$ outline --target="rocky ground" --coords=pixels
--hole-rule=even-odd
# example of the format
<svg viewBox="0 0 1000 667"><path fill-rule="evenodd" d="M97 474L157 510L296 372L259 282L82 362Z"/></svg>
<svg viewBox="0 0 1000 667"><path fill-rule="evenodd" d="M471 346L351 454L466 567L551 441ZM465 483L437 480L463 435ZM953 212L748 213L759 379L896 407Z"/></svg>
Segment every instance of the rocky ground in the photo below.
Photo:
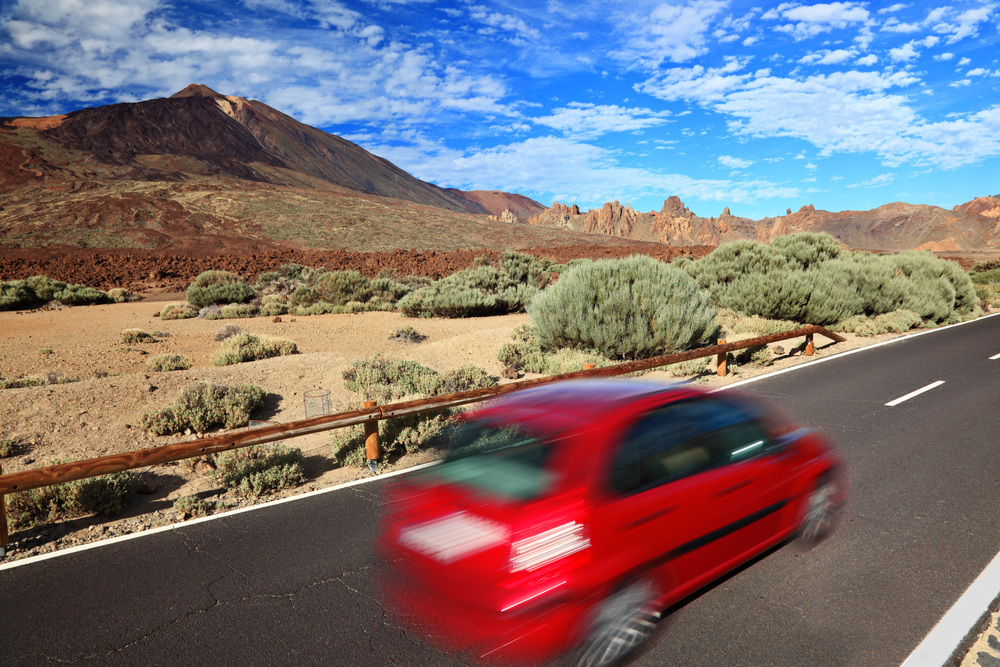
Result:
<svg viewBox="0 0 1000 667"><path fill-rule="evenodd" d="M334 412L348 409L360 398L344 388L341 373L350 363L377 354L413 360L442 372L473 362L498 377L502 369L495 354L517 326L530 322L527 314L465 319L407 319L396 313L373 312L361 314L249 319L234 321L248 331L295 341L301 354L223 368L211 366L211 356L221 345L213 340L219 329L232 321L181 320L163 321L154 315L170 302L180 303L182 294L158 294L136 303L0 313L0 378L42 373L74 378L80 381L29 388L0 390L0 437L18 441L19 451L0 461L5 474L40 467L53 460L72 461L192 439L197 435L156 437L140 428L141 414L173 404L182 390L200 380L225 385L252 383L269 392L264 407L253 419L285 423L305 418L304 392L316 389L329 390ZM84 517L12 532L7 559L16 559L183 520L172 504L180 496L194 495L219 501L221 509L230 509L361 478L365 471L339 467L331 458L329 435L315 434L287 442L302 449L307 461L305 486L261 499L242 498L217 487L200 470L182 461L141 471L148 492L133 497L120 517ZM151 354L178 353L192 360L191 370L157 373L143 371ZM822 356L881 340L852 338L836 346L817 336L817 355ZM121 342L121 331L131 328L160 333L157 342L127 345ZM695 381L711 385L738 380L768 370L746 366L724 380L708 372ZM422 343L402 343L390 338L394 331L409 324L427 337ZM774 367L781 368L808 359L789 352L800 340L776 344L784 348ZM426 453L388 462L383 471L412 465L433 457ZM673 381L665 371L650 376Z"/></svg>

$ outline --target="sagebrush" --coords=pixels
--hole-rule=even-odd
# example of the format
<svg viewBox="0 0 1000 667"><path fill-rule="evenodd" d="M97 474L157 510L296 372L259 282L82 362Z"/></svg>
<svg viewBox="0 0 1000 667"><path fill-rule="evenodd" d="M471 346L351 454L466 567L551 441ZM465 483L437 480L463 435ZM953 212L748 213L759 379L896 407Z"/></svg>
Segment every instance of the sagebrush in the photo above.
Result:
<svg viewBox="0 0 1000 667"><path fill-rule="evenodd" d="M159 435L184 432L187 428L201 434L217 427L223 427L229 429L246 426L251 412L261 406L266 395L265 390L252 385L228 386L198 383L182 391L176 404L157 411L142 414L141 421L143 428Z"/></svg>

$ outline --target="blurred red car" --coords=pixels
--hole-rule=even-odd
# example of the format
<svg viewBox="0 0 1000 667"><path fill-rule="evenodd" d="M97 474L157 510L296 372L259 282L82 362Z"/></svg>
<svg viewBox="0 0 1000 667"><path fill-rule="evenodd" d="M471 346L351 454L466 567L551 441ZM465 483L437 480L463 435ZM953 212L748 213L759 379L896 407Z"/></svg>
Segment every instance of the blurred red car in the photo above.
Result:
<svg viewBox="0 0 1000 667"><path fill-rule="evenodd" d="M469 414L440 437L437 444L450 452L442 463L410 475L387 491L379 550L394 570L382 585L390 609L415 633L447 649L461 651L477 658L539 662L574 649L578 665L606 665L626 654L648 636L661 611L796 533L811 541L828 532L836 509L845 499L847 486L841 463L823 436L794 426L758 401L728 393L708 394L690 387L637 380L583 380L562 382L513 393Z"/></svg>

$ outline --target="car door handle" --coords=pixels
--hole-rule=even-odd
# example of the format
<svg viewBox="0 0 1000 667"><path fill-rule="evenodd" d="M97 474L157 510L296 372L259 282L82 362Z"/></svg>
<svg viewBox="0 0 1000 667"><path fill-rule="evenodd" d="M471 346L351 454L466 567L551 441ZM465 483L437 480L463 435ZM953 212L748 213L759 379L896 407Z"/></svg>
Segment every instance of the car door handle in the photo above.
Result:
<svg viewBox="0 0 1000 667"><path fill-rule="evenodd" d="M632 529L644 524L660 518L678 509L679 505L673 505L661 509L641 517L625 525L628 529Z"/></svg>
<svg viewBox="0 0 1000 667"><path fill-rule="evenodd" d="M718 497L722 497L731 494L752 484L755 480L755 478L747 478L735 484L724 489L715 495Z"/></svg>

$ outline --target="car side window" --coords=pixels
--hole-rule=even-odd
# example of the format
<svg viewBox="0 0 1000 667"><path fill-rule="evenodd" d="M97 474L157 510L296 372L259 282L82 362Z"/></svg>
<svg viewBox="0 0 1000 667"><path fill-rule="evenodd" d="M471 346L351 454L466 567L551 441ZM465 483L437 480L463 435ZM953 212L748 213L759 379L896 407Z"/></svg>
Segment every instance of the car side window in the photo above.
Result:
<svg viewBox="0 0 1000 667"><path fill-rule="evenodd" d="M766 451L768 444L764 431L745 413L727 404L712 400L701 399L672 404L642 417L629 430L616 451L611 470L611 487L619 491L634 493L712 467L749 459Z"/></svg>

